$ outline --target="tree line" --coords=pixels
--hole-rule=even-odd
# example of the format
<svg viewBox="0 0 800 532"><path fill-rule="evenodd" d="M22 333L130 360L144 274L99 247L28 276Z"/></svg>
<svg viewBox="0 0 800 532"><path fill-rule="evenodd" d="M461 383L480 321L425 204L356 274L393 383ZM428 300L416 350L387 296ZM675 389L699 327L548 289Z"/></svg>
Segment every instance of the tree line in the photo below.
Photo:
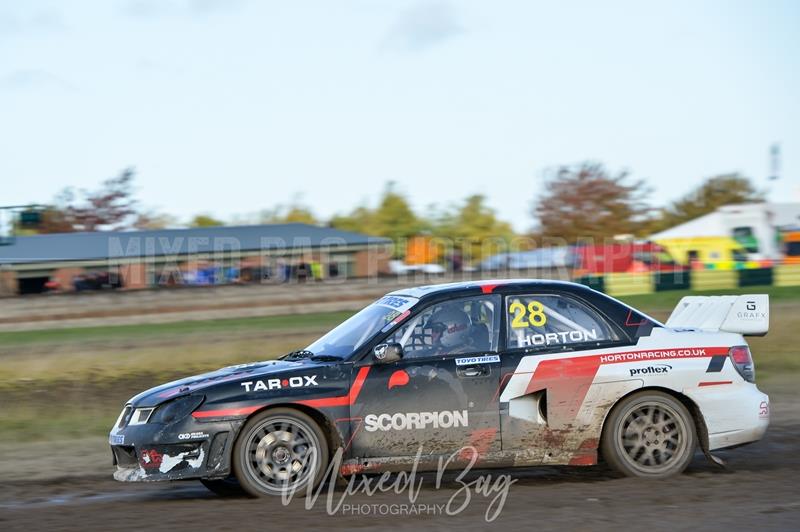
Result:
<svg viewBox="0 0 800 532"><path fill-rule="evenodd" d="M719 175L704 180L692 190L664 207L650 204L651 189L644 180L632 178L627 171L612 172L599 163L586 162L576 165L560 166L546 173L538 195L531 200L532 227L521 236L488 205L486 195L473 194L447 207L429 207L424 215L416 211L394 182L387 183L376 205L360 205L348 212L323 220L315 216L312 209L297 201L265 210L254 216L241 216L229 221L233 225L248 223L280 223L299 222L386 237L397 243L421 234L457 242L467 257L481 257L481 244L489 239L508 242L515 237L529 237L533 242L551 239L573 243L586 238L603 239L623 235L642 237L690 220L728 204L764 201L765 193L754 186L750 179L737 173ZM227 223L208 213L198 214L183 225L173 216L143 208L135 198L133 167L105 181L95 190L64 189L43 209L39 226L22 232L48 233L219 226Z"/></svg>

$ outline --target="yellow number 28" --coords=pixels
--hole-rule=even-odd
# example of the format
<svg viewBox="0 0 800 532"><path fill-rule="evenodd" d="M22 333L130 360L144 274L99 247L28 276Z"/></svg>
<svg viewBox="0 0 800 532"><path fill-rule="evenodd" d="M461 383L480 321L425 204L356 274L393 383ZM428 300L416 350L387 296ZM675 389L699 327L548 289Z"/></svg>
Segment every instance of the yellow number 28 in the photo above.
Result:
<svg viewBox="0 0 800 532"><path fill-rule="evenodd" d="M518 300L511 303L509 307L509 312L514 314L512 321L512 328L524 328L529 326L540 327L545 326L547 319L543 303L534 300L529 302L526 309L524 304Z"/></svg>

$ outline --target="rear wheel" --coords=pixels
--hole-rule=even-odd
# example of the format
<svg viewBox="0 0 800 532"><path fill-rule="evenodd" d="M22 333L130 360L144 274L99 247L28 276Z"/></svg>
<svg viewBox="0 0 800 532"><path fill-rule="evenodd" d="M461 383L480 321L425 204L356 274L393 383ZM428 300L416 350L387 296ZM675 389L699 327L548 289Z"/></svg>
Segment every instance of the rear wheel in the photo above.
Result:
<svg viewBox="0 0 800 532"><path fill-rule="evenodd" d="M688 465L692 459L697 443L694 420L688 410L680 401L665 393L654 391L644 391L629 396L615 406L605 423L601 444L601 450L606 461L615 469L625 475L650 478L663 478L681 473Z"/></svg>
<svg viewBox="0 0 800 532"><path fill-rule="evenodd" d="M276 408L256 415L245 424L234 447L233 458L233 469L241 487L249 494L255 496L278 495L289 491L298 496L304 496L309 486L314 489L322 479L328 464L328 447L324 433L313 419L302 412L287 408Z"/></svg>

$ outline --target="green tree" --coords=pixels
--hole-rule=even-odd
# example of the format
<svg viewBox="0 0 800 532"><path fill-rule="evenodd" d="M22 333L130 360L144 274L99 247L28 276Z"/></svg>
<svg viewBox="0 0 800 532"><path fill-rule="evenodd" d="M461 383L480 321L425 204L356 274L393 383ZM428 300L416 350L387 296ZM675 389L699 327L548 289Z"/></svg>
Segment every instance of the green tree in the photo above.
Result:
<svg viewBox="0 0 800 532"><path fill-rule="evenodd" d="M661 210L660 215L653 222L651 226L651 232L661 231L699 217L714 211L718 208L725 205L758 202L764 201L764 193L755 188L749 179L737 173L716 176L708 179L692 191Z"/></svg>
<svg viewBox="0 0 800 532"><path fill-rule="evenodd" d="M43 211L41 217L41 222L39 227L21 232L18 234L26 234L26 232L47 234L48 233L65 233L79 231L80 229L76 227L74 221L63 207L59 207L54 205L48 205Z"/></svg>
<svg viewBox="0 0 800 532"><path fill-rule="evenodd" d="M224 222L215 218L212 215L205 213L199 214L193 217L189 224L190 227L200 228L209 227L222 226L226 224Z"/></svg>
<svg viewBox="0 0 800 532"><path fill-rule="evenodd" d="M303 223L317 226L319 222L310 208L302 204L298 201L294 201L290 206L279 205L275 208L262 211L259 217L261 223L267 224L286 223Z"/></svg>
<svg viewBox="0 0 800 532"><path fill-rule="evenodd" d="M180 226L177 218L169 214L164 213L152 210L138 213L133 225L133 227L140 230L153 230L174 228Z"/></svg>
<svg viewBox="0 0 800 532"><path fill-rule="evenodd" d="M394 183L388 183L377 209L370 218L371 226L369 232L397 241L403 238L408 238L416 235L426 227L413 211L405 196L396 191Z"/></svg>
<svg viewBox="0 0 800 532"><path fill-rule="evenodd" d="M368 228L373 227L373 220L374 212L365 206L359 206L353 210L349 215L336 215L330 219L329 226L345 231L359 232L368 233Z"/></svg>
<svg viewBox="0 0 800 532"><path fill-rule="evenodd" d="M427 223L416 215L404 195L397 191L394 182L389 182L386 187L376 209L372 210L365 206L358 207L348 215L341 215L333 217L330 222L330 226L343 230L353 231L390 238L395 244L395 256L402 257L405 247L405 240L420 233L428 227Z"/></svg>
<svg viewBox="0 0 800 532"><path fill-rule="evenodd" d="M302 223L316 225L318 222L311 210L302 206L292 206L287 212L284 218L287 223Z"/></svg>
<svg viewBox="0 0 800 532"><path fill-rule="evenodd" d="M486 196L479 194L475 194L466 198L461 205L440 215L433 227L433 234L443 239L463 254L465 262L481 259L489 255L505 251L513 238L514 232L510 224L498 219L495 212L486 203Z"/></svg>
<svg viewBox="0 0 800 532"><path fill-rule="evenodd" d="M564 166L557 168L551 177L547 178L543 188L544 192L534 204L533 213L538 222L537 233L544 238L559 238L571 243L587 238L599 240L623 234L642 234L648 229L643 225L648 208L644 201L649 191L642 180L629 182L629 175L625 170L612 175L600 164L586 162L576 166Z"/></svg>

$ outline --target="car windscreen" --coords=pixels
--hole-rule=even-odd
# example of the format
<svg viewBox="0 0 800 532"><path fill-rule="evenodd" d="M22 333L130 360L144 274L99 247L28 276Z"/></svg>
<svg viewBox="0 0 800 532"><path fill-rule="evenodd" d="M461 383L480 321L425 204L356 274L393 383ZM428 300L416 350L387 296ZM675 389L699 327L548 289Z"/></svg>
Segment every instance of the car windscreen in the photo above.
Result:
<svg viewBox="0 0 800 532"><path fill-rule="evenodd" d="M400 322L407 316L411 308L420 300L416 298L405 296L387 295L362 310L307 347L307 350L318 356L333 356L343 358L347 357L381 332L386 332L395 324Z"/></svg>

